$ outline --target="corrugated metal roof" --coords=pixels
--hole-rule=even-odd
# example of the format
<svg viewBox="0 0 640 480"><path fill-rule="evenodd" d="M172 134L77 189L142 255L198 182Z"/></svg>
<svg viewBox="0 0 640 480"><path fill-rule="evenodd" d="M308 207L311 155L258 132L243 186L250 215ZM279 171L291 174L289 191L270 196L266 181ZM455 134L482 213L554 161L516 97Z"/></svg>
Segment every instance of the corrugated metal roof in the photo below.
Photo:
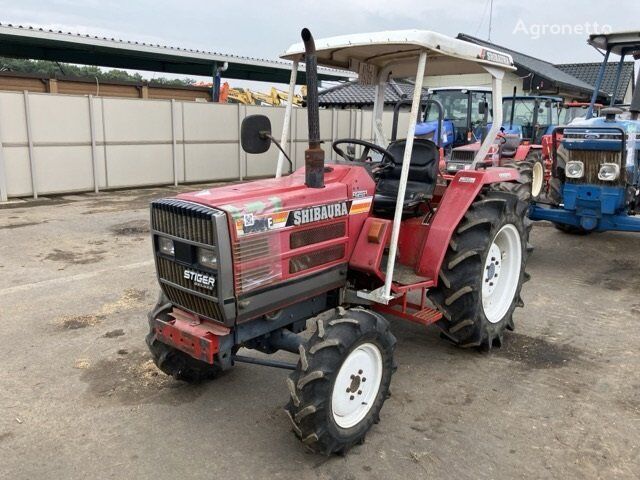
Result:
<svg viewBox="0 0 640 480"><path fill-rule="evenodd" d="M596 62L592 63L581 63L557 64L556 67L569 74L593 86L595 86L601 62ZM628 61L623 64L618 90L616 93L616 101L622 102L627 91L630 82L632 81L634 73L634 61ZM606 67L604 79L601 89L611 95L613 94L615 80L618 62L609 62Z"/></svg>
<svg viewBox="0 0 640 480"><path fill-rule="evenodd" d="M288 83L291 64L280 60L270 60L194 49L190 49L83 34L18 25L0 23L0 55L22 58L29 58L110 67L193 75L212 76L212 65L228 62L229 67L223 76L230 78ZM318 68L319 78L323 80L342 80L353 77L353 73L327 68ZM299 82L304 79L304 73L299 78ZM300 65L300 70L304 72L304 66Z"/></svg>

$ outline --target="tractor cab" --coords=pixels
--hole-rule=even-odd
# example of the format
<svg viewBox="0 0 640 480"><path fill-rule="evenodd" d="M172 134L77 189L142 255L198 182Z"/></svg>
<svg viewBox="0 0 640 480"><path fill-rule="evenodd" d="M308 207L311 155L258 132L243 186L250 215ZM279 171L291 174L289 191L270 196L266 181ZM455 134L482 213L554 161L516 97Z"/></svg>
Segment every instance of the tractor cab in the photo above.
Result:
<svg viewBox="0 0 640 480"><path fill-rule="evenodd" d="M562 105L562 98L558 97L544 96L513 96L503 98L503 111L507 112L506 120L502 127L506 136L517 136L521 140L537 145L541 144L543 136L550 133L556 126L560 124L560 109Z"/></svg>
<svg viewBox="0 0 640 480"><path fill-rule="evenodd" d="M607 63L612 53L619 56L616 81L612 91L617 91L623 64L626 57L640 59L640 32L622 32L616 33L591 35L587 42L604 54L593 95L583 118L576 118L569 124L555 129L550 136L551 176L548 187L547 201L533 206L530 215L532 219L552 221L560 230L571 233L586 233L609 230L640 231L640 162L640 77L635 88L633 98L627 112L615 105L613 97L609 106L600 110L600 116L595 116L599 106L596 101L604 79Z"/></svg>
<svg viewBox="0 0 640 480"><path fill-rule="evenodd" d="M423 121L418 123L416 130L416 137L428 137L435 141L441 139L441 146L448 152L452 148L464 145L480 140L485 125L492 119L488 107L492 101L492 93L490 88L482 87L444 87L429 89L428 100L438 101L442 107L444 118L440 129L440 109L432 104L426 105Z"/></svg>

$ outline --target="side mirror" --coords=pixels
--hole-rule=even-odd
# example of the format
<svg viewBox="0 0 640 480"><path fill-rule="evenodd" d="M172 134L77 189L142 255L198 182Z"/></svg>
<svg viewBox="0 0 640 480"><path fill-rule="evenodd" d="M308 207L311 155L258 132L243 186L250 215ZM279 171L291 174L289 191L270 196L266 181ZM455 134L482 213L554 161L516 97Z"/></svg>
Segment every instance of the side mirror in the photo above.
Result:
<svg viewBox="0 0 640 480"><path fill-rule="evenodd" d="M241 145L243 150L248 153L255 154L259 154L268 151L271 145L271 126L270 119L264 115L250 115L245 118L241 125Z"/></svg>
<svg viewBox="0 0 640 480"><path fill-rule="evenodd" d="M480 101L478 105L478 111L480 115L484 115L486 113L487 109L487 103L484 101Z"/></svg>

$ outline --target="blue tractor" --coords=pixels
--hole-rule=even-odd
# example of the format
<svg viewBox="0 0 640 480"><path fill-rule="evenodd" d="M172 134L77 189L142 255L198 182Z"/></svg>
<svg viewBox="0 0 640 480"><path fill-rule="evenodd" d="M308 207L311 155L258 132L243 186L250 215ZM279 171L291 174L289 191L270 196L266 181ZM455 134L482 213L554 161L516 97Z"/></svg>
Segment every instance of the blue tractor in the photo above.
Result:
<svg viewBox="0 0 640 480"><path fill-rule="evenodd" d="M640 156L640 75L635 88L633 98L627 112L614 106L615 95L609 107L601 110L601 117L594 117L594 111L609 57L613 53L620 56L614 92L618 91L618 85L625 57L629 56L640 60L640 32L625 32L623 33L595 34L590 36L588 43L604 53L604 57L585 119L579 119L566 126L554 129L552 136L552 174L546 199L532 204L530 215L531 220L548 220L564 232L582 234L612 230L640 232Z"/></svg>
<svg viewBox="0 0 640 480"><path fill-rule="evenodd" d="M439 118L440 112L432 102L427 107L422 121L417 124L415 132L416 137L430 139L440 144L447 153L453 148L471 143L480 140L482 131L487 122L488 112L485 105L491 105L492 99L491 89L483 87L445 87L430 89L428 99L439 102L443 109L444 115L441 129Z"/></svg>

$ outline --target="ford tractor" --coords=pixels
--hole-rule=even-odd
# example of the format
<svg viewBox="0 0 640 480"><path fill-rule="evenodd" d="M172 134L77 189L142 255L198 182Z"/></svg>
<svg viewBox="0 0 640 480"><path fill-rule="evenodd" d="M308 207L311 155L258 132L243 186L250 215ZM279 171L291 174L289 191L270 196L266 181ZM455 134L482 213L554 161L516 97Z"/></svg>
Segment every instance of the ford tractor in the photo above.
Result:
<svg viewBox="0 0 640 480"><path fill-rule="evenodd" d="M640 231L640 154L640 78L636 85L632 101L627 112L613 106L613 97L610 106L601 110L599 118L595 116L597 96L603 81L608 60L612 53L620 57L614 91L617 91L621 70L626 56L640 59L640 31L590 35L588 43L605 54L597 79L592 99L583 119L576 119L569 125L555 129L550 138L552 166L546 202L538 201L530 210L530 219L551 221L559 229L568 233L585 234L596 231Z"/></svg>
<svg viewBox="0 0 640 480"><path fill-rule="evenodd" d="M396 341L386 317L397 317L422 325L438 324L446 338L461 347L489 348L501 345L506 330L513 329L514 308L521 306L530 226L526 217L529 205L511 190L519 181L518 171L510 168L484 168L481 163L498 132L502 114L501 85L504 74L515 70L511 56L429 31L408 30L341 36L315 41L308 29L303 29L302 42L292 45L282 57L292 63L291 90L295 87L299 62L306 63L308 142L303 167L286 176L280 175L287 153L291 106L286 107L282 136L274 138L268 116L248 115L241 124L241 147L250 154L265 153L273 142L281 151L275 178L206 189L154 201L151 205L151 224L156 270L162 294L149 316L148 346L158 368L178 379L194 382L210 379L242 362L289 369L287 413L293 431L308 449L325 454L342 453L362 442L372 425L378 422L396 366L394 359ZM488 132L472 169L460 172L447 184L438 177L439 150L432 140L415 138L424 75L486 73L491 74L496 127ZM362 81L376 84L373 124L375 143L353 138L337 139L331 146L338 159L328 164L320 141L317 78L317 65L354 71ZM387 143L383 131L384 88L390 78L416 77L408 128L403 138ZM273 359L265 355L280 351L297 354L296 363L284 355ZM367 161L375 151L381 161Z"/></svg>

